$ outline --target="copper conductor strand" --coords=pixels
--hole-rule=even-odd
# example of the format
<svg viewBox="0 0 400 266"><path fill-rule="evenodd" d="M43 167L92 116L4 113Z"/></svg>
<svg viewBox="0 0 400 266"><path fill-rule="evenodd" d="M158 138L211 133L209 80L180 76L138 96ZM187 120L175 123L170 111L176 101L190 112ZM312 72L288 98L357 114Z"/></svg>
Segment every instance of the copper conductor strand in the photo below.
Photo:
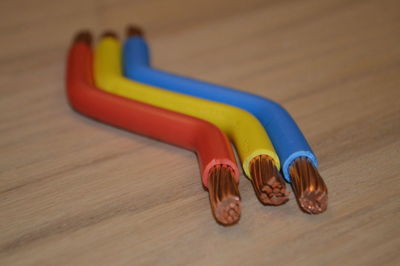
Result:
<svg viewBox="0 0 400 266"><path fill-rule="evenodd" d="M286 185L284 180L276 167L273 163L273 159L266 155L260 155L253 158L250 164L250 172L252 179L252 183L257 197L263 204L268 205L272 205L276 206L284 204L288 201L288 192L286 189Z"/></svg>
<svg viewBox="0 0 400 266"><path fill-rule="evenodd" d="M115 31L109 30L106 31L105 30L101 36L101 38L111 37L112 38L118 39L118 35Z"/></svg>
<svg viewBox="0 0 400 266"><path fill-rule="evenodd" d="M144 36L144 32L143 31L139 26L133 25L128 25L126 29L126 34L129 39L129 37L138 36L142 37Z"/></svg>
<svg viewBox="0 0 400 266"><path fill-rule="evenodd" d="M226 226L235 224L239 221L241 212L241 204L240 195L238 189L238 185L234 178L233 172L232 168L226 165L216 165L210 170L208 182L208 187L210 203L214 217L221 224Z"/></svg>
<svg viewBox="0 0 400 266"><path fill-rule="evenodd" d="M318 214L324 212L327 208L328 195L328 191L327 187L325 183L321 177L318 171L306 157L300 157L292 164L290 168L291 184L297 200L302 210L307 213L312 214Z"/></svg>
<svg viewBox="0 0 400 266"><path fill-rule="evenodd" d="M92 39L93 39L91 34L90 31L82 30L84 31L81 31L76 34L73 42L75 43L82 42L91 45L92 43Z"/></svg>

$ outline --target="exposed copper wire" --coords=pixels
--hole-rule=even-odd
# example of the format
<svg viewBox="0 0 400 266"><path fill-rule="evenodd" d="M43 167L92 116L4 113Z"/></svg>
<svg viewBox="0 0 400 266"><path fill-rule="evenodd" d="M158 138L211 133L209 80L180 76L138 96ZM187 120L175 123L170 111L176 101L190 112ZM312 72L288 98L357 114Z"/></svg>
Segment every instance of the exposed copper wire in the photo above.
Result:
<svg viewBox="0 0 400 266"><path fill-rule="evenodd" d="M144 34L143 30L139 27L135 25L128 25L126 29L126 34L128 38L130 37L137 36L141 36L141 38Z"/></svg>
<svg viewBox="0 0 400 266"><path fill-rule="evenodd" d="M327 187L325 183L321 177L318 171L306 157L300 157L292 164L290 168L291 184L297 200L302 210L307 213L312 214L318 214L325 211L327 208L328 192Z"/></svg>
<svg viewBox="0 0 400 266"><path fill-rule="evenodd" d="M220 224L225 225L232 225L238 222L240 218L241 212L241 202L240 195L238 189L238 183L235 181L233 169L231 167L224 165L218 165L213 167L210 171L208 182L208 187L210 203L214 217Z"/></svg>
<svg viewBox="0 0 400 266"><path fill-rule="evenodd" d="M274 164L272 158L266 155L260 155L252 159L250 166L250 171L252 183L255 191L256 195L261 202L266 205L275 205L275 206L283 204L288 201L288 192L286 189L286 185L283 178Z"/></svg>
<svg viewBox="0 0 400 266"><path fill-rule="evenodd" d="M91 45L93 40L92 33L91 35L90 31L80 31L80 32L76 34L74 39L73 42L74 43L83 42L87 44Z"/></svg>
<svg viewBox="0 0 400 266"><path fill-rule="evenodd" d="M115 31L109 30L105 31L104 32L101 36L101 38L110 37L117 39L118 39L118 35Z"/></svg>

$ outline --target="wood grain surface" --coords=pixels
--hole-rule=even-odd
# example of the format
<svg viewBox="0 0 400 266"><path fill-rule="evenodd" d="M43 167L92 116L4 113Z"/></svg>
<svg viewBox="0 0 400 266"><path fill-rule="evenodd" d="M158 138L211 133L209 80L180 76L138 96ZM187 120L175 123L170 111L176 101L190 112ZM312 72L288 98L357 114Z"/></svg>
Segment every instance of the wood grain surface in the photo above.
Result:
<svg viewBox="0 0 400 266"><path fill-rule="evenodd" d="M333 1L308 0L304 1L226 0L222 1L170 0L105 0L99 1L1 0L0 8L0 265L400 265L400 102L400 0L358 1L341 0ZM159 68L236 88L268 97L281 103L293 116L304 132L320 161L320 170L330 190L329 210L322 215L312 216L300 212L292 193L289 203L280 207L264 207L257 201L250 183L242 175L240 189L243 201L242 219L236 226L225 228L216 224L211 215L207 193L202 189L197 161L192 152L95 122L72 111L66 102L64 80L66 54L74 34L81 29L90 29L98 36L106 29L116 29L120 35L128 22L142 25L151 46L154 65Z"/></svg>

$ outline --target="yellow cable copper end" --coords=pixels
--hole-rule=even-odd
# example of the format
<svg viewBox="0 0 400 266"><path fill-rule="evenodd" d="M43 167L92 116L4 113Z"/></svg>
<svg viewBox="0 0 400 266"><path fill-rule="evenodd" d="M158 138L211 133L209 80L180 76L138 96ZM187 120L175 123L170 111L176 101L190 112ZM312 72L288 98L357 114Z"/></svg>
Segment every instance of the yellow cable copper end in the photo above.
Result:
<svg viewBox="0 0 400 266"><path fill-rule="evenodd" d="M104 31L101 36L101 38L111 37L117 39L118 39L118 35L115 31L109 30L108 31Z"/></svg>
<svg viewBox="0 0 400 266"><path fill-rule="evenodd" d="M288 200L288 192L286 189L286 185L283 178L274 164L272 158L266 155L260 155L253 158L250 164L250 171L252 183L257 197L263 204L268 205L273 205L275 206L285 204Z"/></svg>
<svg viewBox="0 0 400 266"><path fill-rule="evenodd" d="M290 167L291 184L297 200L302 210L307 213L312 214L318 214L323 212L327 209L328 193L327 187L325 183L321 177L318 171L307 158L303 157L298 158Z"/></svg>
<svg viewBox="0 0 400 266"><path fill-rule="evenodd" d="M210 171L208 182L208 186L209 196L211 206L213 214L216 220L221 224L226 226L235 224L239 221L241 213L241 202L240 195L238 189L238 185L234 177L234 172L232 168L228 166L224 165L218 165L213 167Z"/></svg>

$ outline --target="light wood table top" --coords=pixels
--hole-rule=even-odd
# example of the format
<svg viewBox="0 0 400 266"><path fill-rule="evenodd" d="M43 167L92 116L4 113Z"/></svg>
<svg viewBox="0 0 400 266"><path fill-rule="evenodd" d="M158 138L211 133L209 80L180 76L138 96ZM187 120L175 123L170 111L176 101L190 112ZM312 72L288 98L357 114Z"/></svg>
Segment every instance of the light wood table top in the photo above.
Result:
<svg viewBox="0 0 400 266"><path fill-rule="evenodd" d="M275 1L255 0L247 1L145 0L128 1L116 0L98 1L2 0L0 4L0 94L0 265L400 265L400 102L400 1L318 1ZM236 88L268 97L281 103L293 116L304 132L320 161L320 171L330 190L329 210L324 214L312 216L300 212L292 193L288 204L280 207L265 207L258 202L249 181L242 175L240 189L243 201L242 217L239 224L228 228L217 225L211 215L207 194L201 186L198 165L194 153L90 120L71 110L66 100L64 81L66 55L73 36L80 29L91 29L97 36L107 29L116 29L121 35L127 23L139 24L144 28L152 49L153 63L159 68Z"/></svg>

